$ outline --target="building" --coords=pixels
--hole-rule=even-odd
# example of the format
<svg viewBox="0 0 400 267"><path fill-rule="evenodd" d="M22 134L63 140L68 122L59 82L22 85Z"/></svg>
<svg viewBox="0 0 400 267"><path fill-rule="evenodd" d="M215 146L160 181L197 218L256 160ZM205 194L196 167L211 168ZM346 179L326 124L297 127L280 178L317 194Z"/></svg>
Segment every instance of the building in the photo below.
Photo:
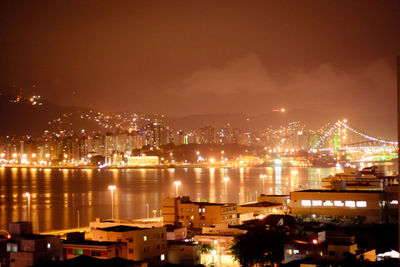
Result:
<svg viewBox="0 0 400 267"><path fill-rule="evenodd" d="M374 250L366 252L359 250L354 236L349 236L336 232L327 232L323 231L315 235L301 237L285 243L284 248L284 262L288 263L292 261L297 261L305 259L319 259L332 262L342 262L351 255L360 256L371 261L375 261L375 259L372 255L376 255Z"/></svg>
<svg viewBox="0 0 400 267"><path fill-rule="evenodd" d="M101 228L113 227L114 226L122 225L134 227L145 228L162 227L163 225L161 218L157 218L137 219L132 220L116 219L107 219L103 220L100 218L96 218L95 222L90 222L89 226L91 230Z"/></svg>
<svg viewBox="0 0 400 267"><path fill-rule="evenodd" d="M178 264L182 265L191 266L199 265L201 262L201 245L193 242L175 241L168 241L168 263L173 264Z"/></svg>
<svg viewBox="0 0 400 267"><path fill-rule="evenodd" d="M89 256L101 259L111 259L115 257L127 258L127 243L123 242L102 242L89 240L85 240L84 233L74 232L76 233L67 233L67 239L63 243L63 254L64 260L67 260L83 255Z"/></svg>
<svg viewBox="0 0 400 267"><path fill-rule="evenodd" d="M274 214L283 214L283 205L264 201L262 202L257 202L240 205L237 208L237 213L239 214L240 222L256 219L261 219L269 215Z"/></svg>
<svg viewBox="0 0 400 267"><path fill-rule="evenodd" d="M194 236L194 240L202 244L206 244L212 247L211 255L202 255L202 264L207 265L211 262L212 263L217 263L217 266L240 266L239 262L236 262L230 253L230 248L233 244L235 237L239 235L244 234L248 231L242 230L234 227L230 227L226 224L219 224L212 227L202 227L202 233Z"/></svg>
<svg viewBox="0 0 400 267"><path fill-rule="evenodd" d="M290 193L290 213L296 216L307 217L317 220L348 220L352 221L359 220L369 223L381 223L386 222L388 218L387 214L391 214L393 209L397 209L397 200L393 198L392 194L388 194L384 191L354 190L341 191L325 190L303 190Z"/></svg>
<svg viewBox="0 0 400 267"><path fill-rule="evenodd" d="M53 261L63 261L63 256L62 243L59 237L55 236L33 234L32 229L32 222L14 222L9 224L9 231L11 238L7 240L6 250L9 254L10 267L30 266Z"/></svg>
<svg viewBox="0 0 400 267"><path fill-rule="evenodd" d="M162 204L162 210L164 225L170 224L175 225L179 223L186 227L198 227L211 226L217 224L226 223L230 225L234 225L238 224L237 208L237 204L223 203L197 202L192 202L189 197L168 198L163 199Z"/></svg>
<svg viewBox="0 0 400 267"><path fill-rule="evenodd" d="M185 227L180 227L172 225L166 225L167 233L167 240L169 241L182 240L186 239L187 235L187 228Z"/></svg>
<svg viewBox="0 0 400 267"><path fill-rule="evenodd" d="M153 265L160 265L166 263L167 250L166 231L166 227L141 228L122 225L112 227L92 229L91 232L93 241L108 242L127 242L127 259L137 261L145 261Z"/></svg>
<svg viewBox="0 0 400 267"><path fill-rule="evenodd" d="M160 161L158 156L133 156L127 158L127 166L155 166L160 165Z"/></svg>

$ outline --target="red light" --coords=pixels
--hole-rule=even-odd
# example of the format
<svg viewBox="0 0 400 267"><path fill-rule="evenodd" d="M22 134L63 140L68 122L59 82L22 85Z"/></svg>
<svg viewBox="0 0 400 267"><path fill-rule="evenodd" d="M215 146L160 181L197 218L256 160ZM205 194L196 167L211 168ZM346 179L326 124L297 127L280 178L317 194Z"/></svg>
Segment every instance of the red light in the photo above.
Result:
<svg viewBox="0 0 400 267"><path fill-rule="evenodd" d="M11 234L7 234L7 239L11 239Z"/></svg>
<svg viewBox="0 0 400 267"><path fill-rule="evenodd" d="M318 240L317 239L313 239L312 242L314 244L318 244Z"/></svg>

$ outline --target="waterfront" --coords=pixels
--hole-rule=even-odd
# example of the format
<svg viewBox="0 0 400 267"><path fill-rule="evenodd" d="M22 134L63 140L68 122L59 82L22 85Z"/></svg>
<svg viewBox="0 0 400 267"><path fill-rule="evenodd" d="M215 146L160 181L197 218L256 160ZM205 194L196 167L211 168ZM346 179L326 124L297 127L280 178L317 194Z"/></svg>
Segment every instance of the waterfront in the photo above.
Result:
<svg viewBox="0 0 400 267"><path fill-rule="evenodd" d="M225 184L224 177L229 177L227 184L227 195L228 202L242 203L256 200L256 196L262 192L269 194L287 194L295 189L320 188L321 178L334 173L335 169L327 168L320 168L269 167L265 168L191 168L149 169L47 169L25 168L0 168L0 229L6 229L10 221L26 220L28 215L28 200L24 193L30 192L31 216L35 231L45 231L78 227L78 217L80 226L85 226L97 217L111 218L111 196L108 185L117 185L114 194L114 217L126 219L143 218L147 216L160 216L161 200L168 196L175 196L176 192L174 181L181 181L179 188L179 195L188 195L195 201L223 202L225 198ZM263 182L259 174L266 174L263 190Z"/></svg>

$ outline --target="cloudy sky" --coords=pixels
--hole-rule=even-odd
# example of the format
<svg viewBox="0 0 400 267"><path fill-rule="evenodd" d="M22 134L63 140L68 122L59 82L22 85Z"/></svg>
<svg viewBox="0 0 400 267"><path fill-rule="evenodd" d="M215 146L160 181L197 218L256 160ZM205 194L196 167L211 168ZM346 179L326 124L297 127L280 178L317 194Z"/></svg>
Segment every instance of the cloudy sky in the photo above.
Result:
<svg viewBox="0 0 400 267"><path fill-rule="evenodd" d="M264 113L276 108L321 110L359 115L378 114L396 114L396 56L400 54L400 1L367 1L25 1L1 1L0 9L0 84L3 89L13 86L32 89L32 85L47 99L57 104L86 106L108 111L138 111L164 113L176 116L190 114L217 113L242 113L255 114Z"/></svg>

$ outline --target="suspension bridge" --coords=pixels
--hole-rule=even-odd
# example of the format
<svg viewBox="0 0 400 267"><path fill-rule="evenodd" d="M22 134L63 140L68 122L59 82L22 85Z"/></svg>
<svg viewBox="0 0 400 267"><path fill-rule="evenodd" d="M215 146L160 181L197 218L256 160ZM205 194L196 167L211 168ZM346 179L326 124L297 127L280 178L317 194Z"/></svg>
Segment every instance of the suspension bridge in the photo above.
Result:
<svg viewBox="0 0 400 267"><path fill-rule="evenodd" d="M326 131L323 132L317 142L311 147L310 152L319 152L324 151L334 153L338 153L342 152L349 153L353 153L360 152L372 155L378 155L390 157L397 153L398 147L398 141L387 140L369 135L349 125L346 120L342 120L328 126Z"/></svg>

